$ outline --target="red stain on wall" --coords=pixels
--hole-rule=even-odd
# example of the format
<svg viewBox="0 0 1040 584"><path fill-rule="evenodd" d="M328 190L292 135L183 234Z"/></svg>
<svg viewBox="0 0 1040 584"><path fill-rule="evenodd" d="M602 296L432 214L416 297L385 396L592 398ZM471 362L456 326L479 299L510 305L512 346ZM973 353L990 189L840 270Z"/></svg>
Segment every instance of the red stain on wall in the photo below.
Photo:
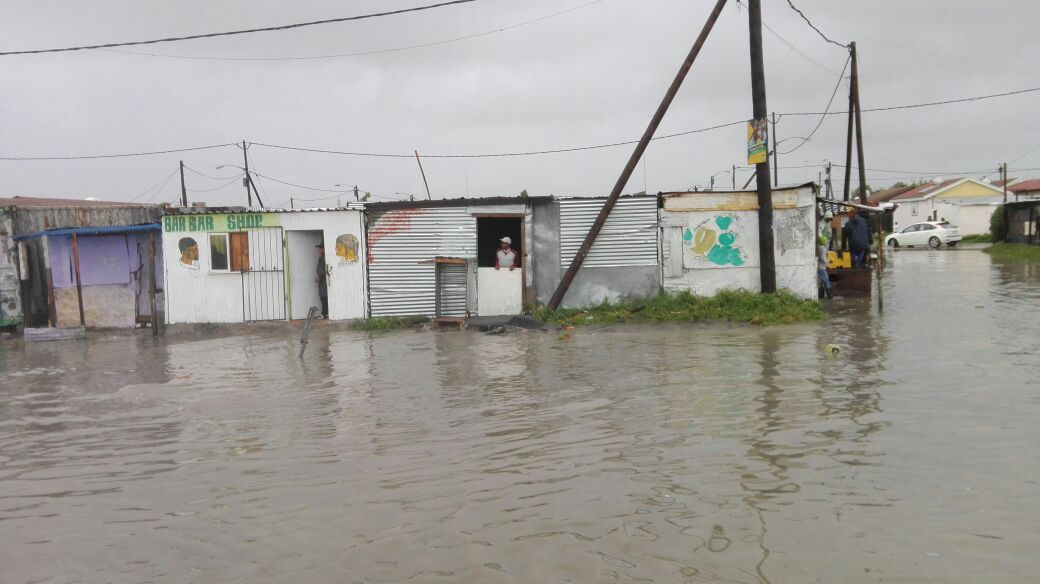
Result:
<svg viewBox="0 0 1040 584"><path fill-rule="evenodd" d="M386 212L369 228L367 242L367 262L372 265L375 261L375 247L380 240L390 235L409 232L411 228L411 217L427 213L426 209L400 209Z"/></svg>

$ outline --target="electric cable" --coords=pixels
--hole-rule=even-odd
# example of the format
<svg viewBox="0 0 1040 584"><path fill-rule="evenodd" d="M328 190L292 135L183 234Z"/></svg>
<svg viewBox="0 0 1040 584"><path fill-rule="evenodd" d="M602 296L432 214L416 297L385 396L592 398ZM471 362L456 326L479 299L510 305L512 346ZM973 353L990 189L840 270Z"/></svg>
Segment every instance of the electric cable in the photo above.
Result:
<svg viewBox="0 0 1040 584"><path fill-rule="evenodd" d="M986 100L994 98L1012 96L1040 91L1040 87L1025 89L993 94L948 100L915 104L870 108L862 109L861 113L912 109L945 105ZM836 112L801 112L787 113L781 114L787 116L804 116L827 115L845 115L849 113L848 111L840 111Z"/></svg>
<svg viewBox="0 0 1040 584"><path fill-rule="evenodd" d="M131 202L135 201L158 188L160 192L167 182L176 174L177 174L178 170L175 170L155 184L150 187L141 193L129 199L130 203Z"/></svg>
<svg viewBox="0 0 1040 584"><path fill-rule="evenodd" d="M215 61L258 61L262 62L281 61L316 60L364 56L397 52L430 47L479 38L507 31L540 22L601 3L606 0L594 0L584 4L533 19L482 32L441 40L405 46L335 54L293 56L273 57L223 57L182 55L128 51L113 49L100 49L105 51L130 55L177 59Z"/></svg>
<svg viewBox="0 0 1040 584"><path fill-rule="evenodd" d="M5 56L49 53L66 52L153 44L258 33L280 31L327 24L362 20L414 12L424 11L438 8L474 2L478 0L449 0L443 2L422 6L347 17L343 17L283 25L239 30L181 36L139 41L117 42L93 45L74 46L70 47L26 50L0 52L0 57Z"/></svg>
<svg viewBox="0 0 1040 584"><path fill-rule="evenodd" d="M821 126L826 119L826 112L829 112L832 105L843 80L846 71L851 60L851 54L850 54L841 73L826 107L824 111L824 115L820 115L820 119L814 129L804 138L802 138L803 141L796 146L786 152L779 153L785 155L795 152L809 142L812 137Z"/></svg>
<svg viewBox="0 0 1040 584"><path fill-rule="evenodd" d="M7 161L49 161L78 160L135 157L185 152L213 149L239 145L232 143L164 150L128 153L93 155L55 156L1 156L0 160Z"/></svg>
<svg viewBox="0 0 1040 584"><path fill-rule="evenodd" d="M848 45L840 43L829 38L799 9L793 4L792 0L787 0L787 2L792 9L801 16L804 21L821 37L827 42L848 50Z"/></svg>
<svg viewBox="0 0 1040 584"><path fill-rule="evenodd" d="M183 165L185 169L199 176L210 179L215 180L224 181L239 178L243 176L241 172L237 177L218 177L209 175L201 172L187 165Z"/></svg>
<svg viewBox="0 0 1040 584"><path fill-rule="evenodd" d="M232 178L221 185L213 188L205 189L185 189L189 192L196 193L205 193L217 191L225 188L237 182L245 176L243 173L238 176Z"/></svg>

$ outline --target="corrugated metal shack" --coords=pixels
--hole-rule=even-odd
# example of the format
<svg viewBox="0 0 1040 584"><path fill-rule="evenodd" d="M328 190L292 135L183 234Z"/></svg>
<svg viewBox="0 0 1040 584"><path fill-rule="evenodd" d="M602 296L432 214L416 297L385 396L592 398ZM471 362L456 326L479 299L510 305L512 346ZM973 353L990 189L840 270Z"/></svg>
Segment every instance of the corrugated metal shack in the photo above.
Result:
<svg viewBox="0 0 1040 584"><path fill-rule="evenodd" d="M615 302L626 299L651 297L659 293L662 285L658 241L658 197L654 195L621 196L562 301L562 307L585 308L607 302ZM534 280L538 302L544 304L548 302L606 200L606 196L587 198L557 198L546 204L534 207Z"/></svg>
<svg viewBox="0 0 1040 584"><path fill-rule="evenodd" d="M72 199L59 199L24 197L0 199L0 207L10 208L14 237L28 238L18 244L19 273L23 324L28 327L57 326L57 315L51 270L49 242L44 232L60 229L123 227L158 223L162 209L156 205L139 205L130 203Z"/></svg>
<svg viewBox="0 0 1040 584"><path fill-rule="evenodd" d="M367 204L367 237L368 293L371 316L420 315L460 319L478 313L481 288L485 291L485 301L492 300L492 289L496 300L505 300L488 309L494 312L513 311L519 314L524 298L529 300L535 276L530 268L532 261L533 209L552 203L549 197L490 197L484 198L375 203ZM518 270L494 270L494 259L502 237L509 237L519 260Z"/></svg>
<svg viewBox="0 0 1040 584"><path fill-rule="evenodd" d="M1040 200L1024 200L1026 201L1007 202L1008 228L1007 241L1013 243L1040 244Z"/></svg>
<svg viewBox="0 0 1040 584"><path fill-rule="evenodd" d="M663 194L661 217L664 287L668 290L688 290L703 296L712 296L724 289L760 290L760 263L758 237L757 195L755 191L707 191L703 192L680 192ZM778 288L785 289L803 298L817 299L815 192L815 185L811 183L802 186L773 189L774 226L774 249Z"/></svg>

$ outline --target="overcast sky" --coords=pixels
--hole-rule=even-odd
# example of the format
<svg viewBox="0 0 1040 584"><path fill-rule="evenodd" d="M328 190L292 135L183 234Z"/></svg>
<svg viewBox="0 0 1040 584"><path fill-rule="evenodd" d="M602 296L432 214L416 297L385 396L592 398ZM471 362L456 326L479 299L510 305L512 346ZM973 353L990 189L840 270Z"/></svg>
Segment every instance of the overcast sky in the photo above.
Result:
<svg viewBox="0 0 1040 584"><path fill-rule="evenodd" d="M55 156L124 153L247 141L343 151L440 154L498 153L574 147L638 139L714 3L706 0L480 0L469 4L392 17L241 36L130 47L125 51L201 57L258 58L329 55L405 47L493 31L580 6L571 12L485 36L421 48L347 57L301 60L195 60L99 51L0 57L0 156ZM863 108L926 102L1040 87L1039 3L1031 0L796 0L796 4L833 39L859 45ZM434 0L177 0L4 0L0 28L0 51L143 39L283 24L429 4ZM940 172L976 173L1009 161L1012 176L1040 176L1040 155L1040 123L1034 115L1040 92L979 102L864 115L866 167L910 172L903 174L870 171L867 179L874 187ZM242 159L241 149L230 147L178 154L86 161L0 161L0 196L99 197L110 200L173 201L179 196L178 159L214 180L188 171L189 198L213 204L244 204L244 189L234 178ZM528 157L423 160L434 197L531 194L595 195L609 192L633 146ZM747 10L730 1L658 133L687 131L751 117ZM779 112L822 112L838 80L847 52L822 40L781 0L764 0L763 20L789 44L764 31L769 110ZM426 196L415 160L342 156L250 147L250 166L271 178L323 189L352 183L381 197ZM739 126L654 142L625 192L653 192L705 186L716 172L717 185L730 185L730 165L745 165L745 129ZM780 159L782 184L816 179L821 168L783 168L844 162L846 117L830 115L809 143ZM269 206L288 206L288 199L332 198L305 205L333 205L336 195L259 179L260 192ZM806 136L820 118L785 116L778 125L778 138ZM833 109L846 110L847 80L842 82ZM792 139L780 145L781 154L800 143ZM751 171L737 170L741 186Z"/></svg>

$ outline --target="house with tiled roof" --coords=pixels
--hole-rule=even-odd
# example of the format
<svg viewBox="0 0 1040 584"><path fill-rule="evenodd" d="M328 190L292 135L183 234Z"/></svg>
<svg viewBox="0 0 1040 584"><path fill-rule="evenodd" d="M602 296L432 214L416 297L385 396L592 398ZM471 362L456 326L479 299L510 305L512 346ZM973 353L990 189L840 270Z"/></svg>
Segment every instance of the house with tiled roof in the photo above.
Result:
<svg viewBox="0 0 1040 584"><path fill-rule="evenodd" d="M1009 200L1017 200L1040 199L1040 179L1029 179L1010 184L1008 188Z"/></svg>
<svg viewBox="0 0 1040 584"><path fill-rule="evenodd" d="M874 193L868 197L868 202L875 205L888 202L895 197L903 194L911 190L916 188L916 185L902 185L904 186L892 187Z"/></svg>
<svg viewBox="0 0 1040 584"><path fill-rule="evenodd" d="M900 229L912 224L927 221L947 221L958 227L963 235L988 233L990 217L1003 198L1003 190L987 182L969 178L952 178L947 180L936 179L894 196L888 201L897 205L894 214L894 229Z"/></svg>

